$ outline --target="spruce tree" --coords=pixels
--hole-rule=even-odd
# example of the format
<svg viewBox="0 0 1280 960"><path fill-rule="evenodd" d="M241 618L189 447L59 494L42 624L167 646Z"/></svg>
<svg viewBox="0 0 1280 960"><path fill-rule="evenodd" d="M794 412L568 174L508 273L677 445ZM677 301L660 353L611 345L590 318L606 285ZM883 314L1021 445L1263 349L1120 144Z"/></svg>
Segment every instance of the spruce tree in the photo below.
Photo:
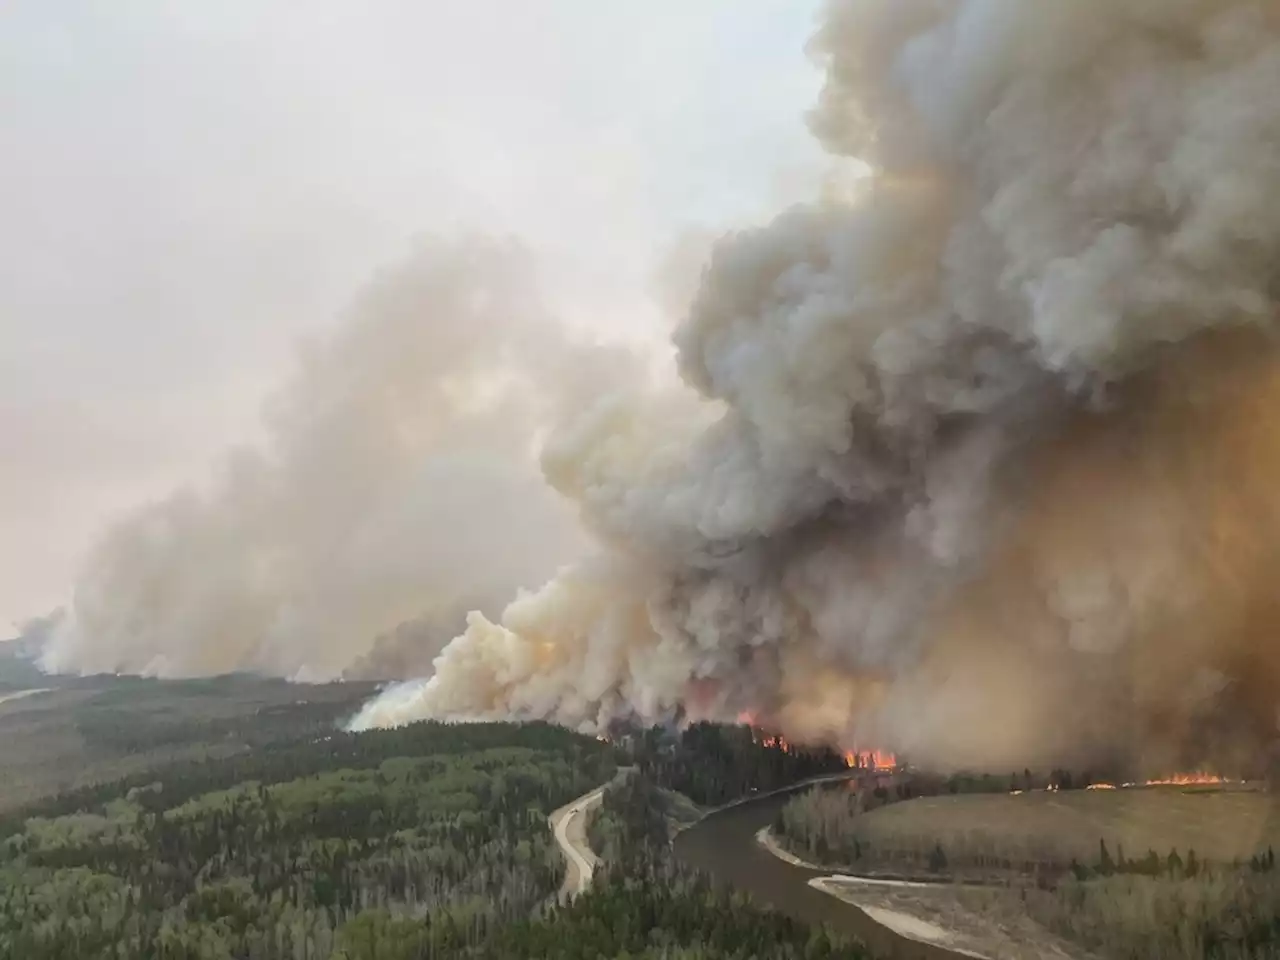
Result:
<svg viewBox="0 0 1280 960"><path fill-rule="evenodd" d="M1115 870L1115 866L1110 854L1105 843L1105 839L1100 838L1100 848L1099 871L1103 876L1111 875Z"/></svg>

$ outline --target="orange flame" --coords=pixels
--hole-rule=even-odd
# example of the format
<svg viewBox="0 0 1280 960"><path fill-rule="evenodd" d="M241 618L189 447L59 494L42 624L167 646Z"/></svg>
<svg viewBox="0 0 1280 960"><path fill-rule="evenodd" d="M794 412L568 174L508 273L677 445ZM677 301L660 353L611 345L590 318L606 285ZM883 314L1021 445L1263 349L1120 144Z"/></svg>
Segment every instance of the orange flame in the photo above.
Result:
<svg viewBox="0 0 1280 960"><path fill-rule="evenodd" d="M1097 783L1091 784L1085 789L1092 790L1103 790L1130 789L1140 787L1167 786L1224 785L1234 781L1215 774L1200 772L1194 773L1179 773L1155 779L1151 779L1141 782L1128 782L1118 785L1107 783Z"/></svg>
<svg viewBox="0 0 1280 960"><path fill-rule="evenodd" d="M856 749L845 752L844 759L847 767L874 770L878 772L887 772L896 769L898 765L897 757L892 753L878 750L860 751Z"/></svg>
<svg viewBox="0 0 1280 960"><path fill-rule="evenodd" d="M847 767L885 772L890 772L898 769L899 763L894 753L878 750L860 751L856 748L845 753L844 758ZM742 711L737 718L738 724L747 726L753 742L770 749L778 749L785 753L792 753L796 748L781 734L768 733L755 725L757 719L751 711Z"/></svg>
<svg viewBox="0 0 1280 960"><path fill-rule="evenodd" d="M1144 781L1144 786L1160 786L1213 785L1226 784L1228 780L1218 775L1202 772L1174 774L1168 777Z"/></svg>
<svg viewBox="0 0 1280 960"><path fill-rule="evenodd" d="M791 752L792 748L791 744L780 734L770 734L755 726L753 722L754 718L750 713L744 713L739 716L739 723L748 727L753 743L772 749L778 749L784 752Z"/></svg>

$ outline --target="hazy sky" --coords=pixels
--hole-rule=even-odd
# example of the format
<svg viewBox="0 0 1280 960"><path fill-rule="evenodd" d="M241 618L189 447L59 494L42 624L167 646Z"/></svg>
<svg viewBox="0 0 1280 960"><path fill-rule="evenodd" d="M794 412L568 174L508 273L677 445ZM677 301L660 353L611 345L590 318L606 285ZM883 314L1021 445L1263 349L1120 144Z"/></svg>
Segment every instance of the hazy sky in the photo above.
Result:
<svg viewBox="0 0 1280 960"><path fill-rule="evenodd" d="M260 401L288 368L292 345L304 331L323 329L372 270L404 254L415 234L471 226L518 233L540 252L550 293L567 317L602 332L642 328L652 313L644 299L656 260L686 231L757 218L804 189L822 164L802 125L820 79L803 54L818 0L416 0L184 3L11 0L0 8L0 461L0 628L65 600L80 555L106 518L200 477L228 442L253 438Z"/></svg>

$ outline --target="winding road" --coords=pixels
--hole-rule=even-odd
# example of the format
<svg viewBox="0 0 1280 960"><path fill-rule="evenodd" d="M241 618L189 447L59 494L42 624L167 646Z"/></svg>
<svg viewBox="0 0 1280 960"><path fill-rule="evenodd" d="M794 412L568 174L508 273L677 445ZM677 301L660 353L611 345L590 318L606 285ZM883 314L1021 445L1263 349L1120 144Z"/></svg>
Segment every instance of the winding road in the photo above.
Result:
<svg viewBox="0 0 1280 960"><path fill-rule="evenodd" d="M558 896L559 902L564 903L572 899L589 887L598 859L591 850L586 838L586 815L602 802L605 788L600 787L554 812L549 818L556 840L567 861L566 873Z"/></svg>
<svg viewBox="0 0 1280 960"><path fill-rule="evenodd" d="M849 773L820 777L761 795L751 795L712 811L677 836L677 856L688 864L732 882L785 913L808 922L829 924L866 942L880 955L908 960L933 960L981 955L946 949L932 940L935 931L918 924L905 928L907 917L851 903L834 890L812 883L815 877L834 881L829 871L802 863L766 841L774 812L792 792L817 783L849 778ZM547 819L568 866L557 900L563 905L588 889L600 860L591 849L586 834L590 813L601 805L606 789L632 772L632 768L621 768L613 781L595 789L553 812Z"/></svg>
<svg viewBox="0 0 1280 960"><path fill-rule="evenodd" d="M566 859L567 869L558 898L560 903L565 903L582 893L589 887L599 859L590 848L586 834L588 814L601 804L607 788L630 774L633 768L625 767L619 769L614 779L553 812L548 819L557 842Z"/></svg>

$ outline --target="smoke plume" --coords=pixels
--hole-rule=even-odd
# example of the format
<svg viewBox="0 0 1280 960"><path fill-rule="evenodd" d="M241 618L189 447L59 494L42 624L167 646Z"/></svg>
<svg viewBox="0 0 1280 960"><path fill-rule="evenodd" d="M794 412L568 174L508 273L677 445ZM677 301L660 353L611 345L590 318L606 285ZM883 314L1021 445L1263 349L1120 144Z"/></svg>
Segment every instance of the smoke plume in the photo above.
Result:
<svg viewBox="0 0 1280 960"><path fill-rule="evenodd" d="M402 678L429 667L431 655L464 626L467 609L497 610L518 587L543 580L581 549L582 535L570 511L545 487L537 473L535 437L587 397L632 375L633 362L622 353L572 344L543 312L529 256L512 243L472 239L458 242L425 241L409 261L372 282L331 334L301 352L297 373L265 413L266 443L232 453L206 488L180 491L119 522L98 544L78 581L71 609L44 645L43 664L48 670L193 675L242 670L311 678L351 675Z"/></svg>
<svg viewBox="0 0 1280 960"><path fill-rule="evenodd" d="M939 765L1069 762L1242 763L1276 733L1280 651L1270 636L1280 613L1271 580L1280 552L1280 439L1268 421L1280 394L1275 334L1280 246L1280 8L1261 0L830 0L811 51L827 75L810 127L831 153L861 159L872 169L856 198L827 197L719 241L675 341L685 393L611 391L558 425L541 452L546 481L576 507L595 549L536 592L520 594L496 622L477 612L435 662L434 677L390 690L354 719L357 728L448 716L547 717L588 730L618 717L732 716L749 709L793 738L872 743ZM480 560L502 558L509 540L495 537Z"/></svg>

